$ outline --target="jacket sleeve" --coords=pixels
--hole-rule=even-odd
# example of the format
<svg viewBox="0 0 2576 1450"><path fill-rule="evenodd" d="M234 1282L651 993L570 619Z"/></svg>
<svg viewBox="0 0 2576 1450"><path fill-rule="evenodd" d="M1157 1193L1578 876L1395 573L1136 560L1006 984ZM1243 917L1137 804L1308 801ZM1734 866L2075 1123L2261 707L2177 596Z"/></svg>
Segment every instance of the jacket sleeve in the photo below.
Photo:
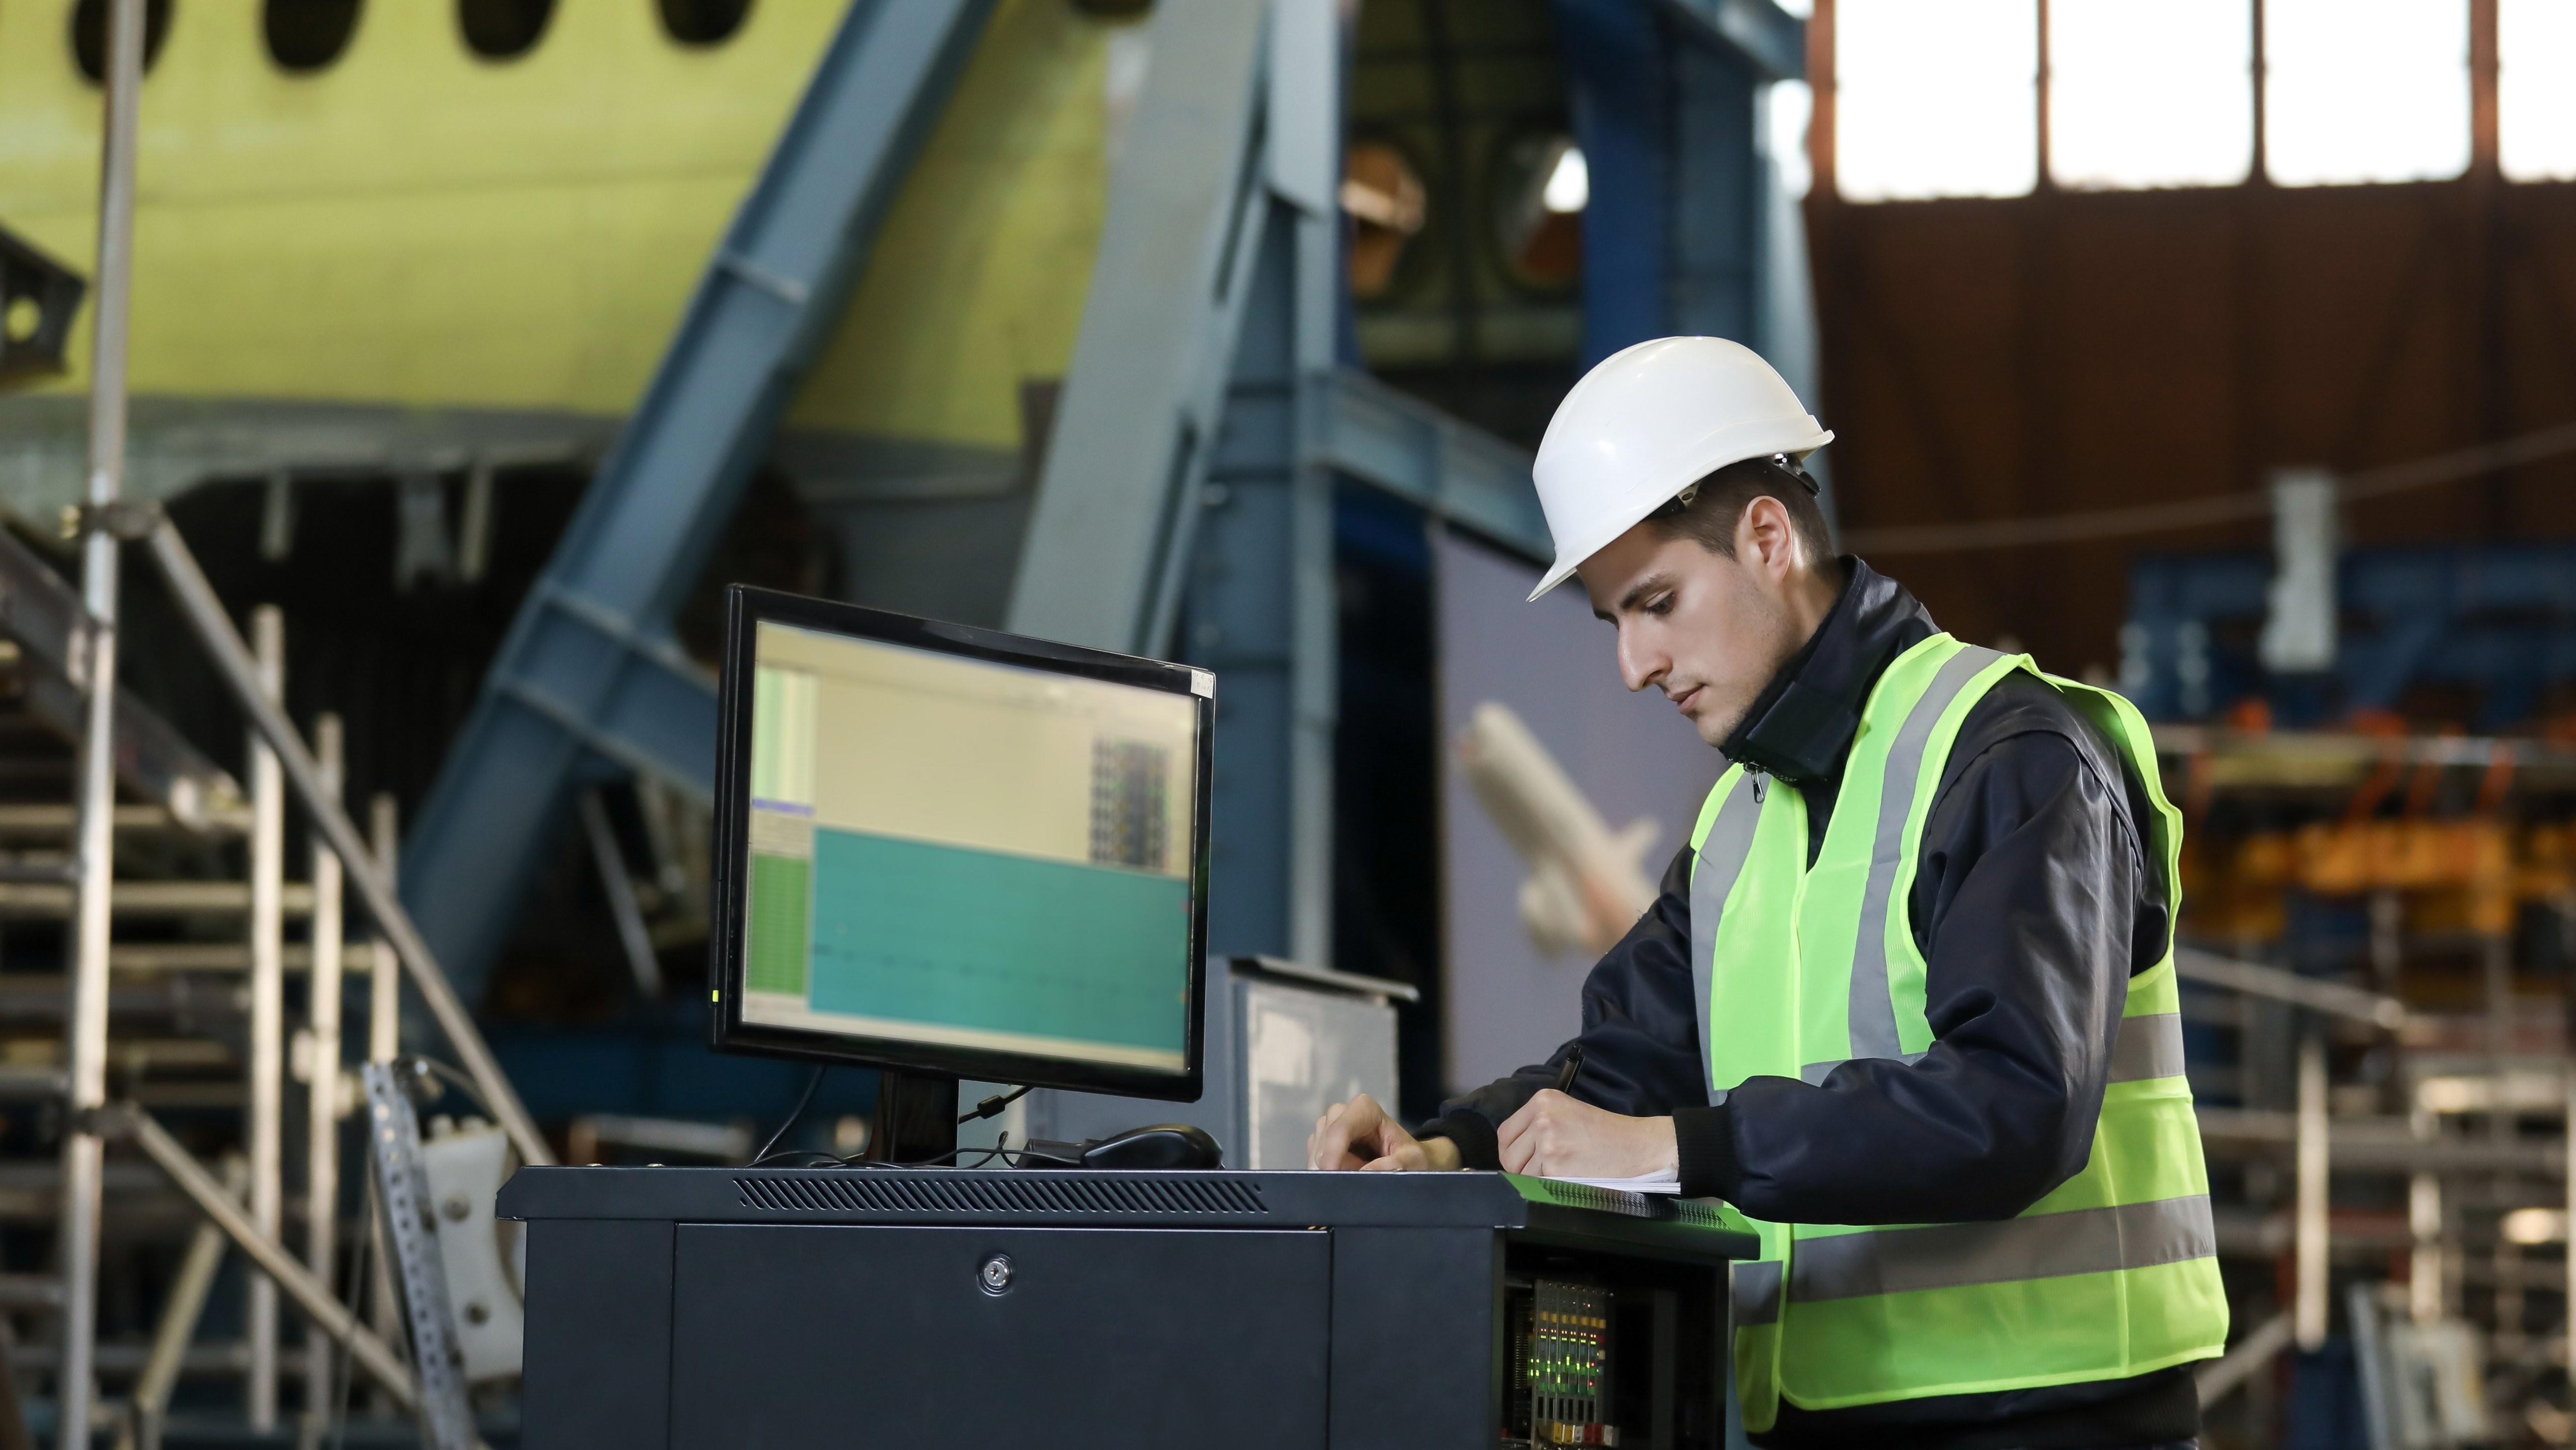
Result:
<svg viewBox="0 0 2576 1450"><path fill-rule="evenodd" d="M1692 851L1686 846L1675 855L1662 880L1657 901L1587 975L1581 998L1581 1032L1547 1059L1443 1104L1440 1116L1418 1130L1421 1137L1450 1137L1468 1168L1499 1168L1496 1134L1499 1126L1540 1090L1552 1086L1569 1052L1579 1045L1585 1055L1571 1095L1596 1106L1631 1116L1659 1116L1706 1102L1688 951L1688 897Z"/></svg>
<svg viewBox="0 0 2576 1450"><path fill-rule="evenodd" d="M1997 1219L2017 1214L2082 1168L2088 1156L2133 960L2147 931L2162 934L2162 899L2141 903L2144 869L2131 819L2130 791L2116 764L2067 710L2062 728L2009 730L1951 767L1928 821L1910 910L1927 958L1927 1011L1936 1040L1922 1060L1862 1059L1839 1066L1820 1086L1780 1077L1751 1078L1710 1107L1675 1114L1683 1191L1722 1197L1760 1219L1861 1225ZM2004 701L2003 715L2029 721L2034 709Z"/></svg>

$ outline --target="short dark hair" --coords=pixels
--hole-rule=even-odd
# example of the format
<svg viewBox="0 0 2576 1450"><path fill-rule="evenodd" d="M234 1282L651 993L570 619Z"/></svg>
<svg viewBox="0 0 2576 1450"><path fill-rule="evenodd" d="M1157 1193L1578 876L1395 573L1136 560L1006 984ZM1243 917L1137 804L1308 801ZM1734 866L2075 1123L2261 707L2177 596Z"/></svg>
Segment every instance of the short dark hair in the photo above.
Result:
<svg viewBox="0 0 2576 1450"><path fill-rule="evenodd" d="M1802 541L1820 564L1836 558L1831 529L1818 502L1817 485L1798 464L1779 454L1734 462L1707 475L1648 516L1646 522L1658 536L1667 539L1689 538L1712 552L1731 559L1735 556L1734 539L1745 509L1755 498L1770 497L1782 504Z"/></svg>

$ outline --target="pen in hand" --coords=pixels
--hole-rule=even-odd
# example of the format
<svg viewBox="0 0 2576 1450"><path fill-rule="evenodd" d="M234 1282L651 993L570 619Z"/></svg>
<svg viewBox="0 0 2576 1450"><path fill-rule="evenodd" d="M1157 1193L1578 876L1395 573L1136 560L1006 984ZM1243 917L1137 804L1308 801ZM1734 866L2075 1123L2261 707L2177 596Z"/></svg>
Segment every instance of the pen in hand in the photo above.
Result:
<svg viewBox="0 0 2576 1450"><path fill-rule="evenodd" d="M1555 1090L1561 1093L1569 1092L1578 1075L1584 1060L1584 1050L1579 1045L1572 1048L1559 1069L1554 1086Z"/></svg>

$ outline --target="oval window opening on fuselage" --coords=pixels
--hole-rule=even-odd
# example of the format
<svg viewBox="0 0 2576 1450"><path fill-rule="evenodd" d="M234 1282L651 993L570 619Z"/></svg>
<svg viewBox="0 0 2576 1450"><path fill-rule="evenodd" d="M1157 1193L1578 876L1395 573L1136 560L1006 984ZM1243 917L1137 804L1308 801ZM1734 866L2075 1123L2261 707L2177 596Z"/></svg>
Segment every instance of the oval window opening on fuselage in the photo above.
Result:
<svg viewBox="0 0 2576 1450"><path fill-rule="evenodd" d="M296 73L318 71L335 62L348 47L358 23L363 0L263 0L263 35L270 57L281 69Z"/></svg>
<svg viewBox="0 0 2576 1450"><path fill-rule="evenodd" d="M729 40L741 27L751 7L752 0L657 0L657 8L666 33L679 44L694 46L710 46Z"/></svg>
<svg viewBox="0 0 2576 1450"><path fill-rule="evenodd" d="M544 34L555 8L554 0L459 0L456 14L465 43L476 55L491 59L511 59L530 51Z"/></svg>
<svg viewBox="0 0 2576 1450"><path fill-rule="evenodd" d="M75 61L82 75L93 84L102 84L106 68L108 0L80 0L72 12L70 39ZM143 62L145 72L149 74L166 40L171 20L172 0L147 0Z"/></svg>

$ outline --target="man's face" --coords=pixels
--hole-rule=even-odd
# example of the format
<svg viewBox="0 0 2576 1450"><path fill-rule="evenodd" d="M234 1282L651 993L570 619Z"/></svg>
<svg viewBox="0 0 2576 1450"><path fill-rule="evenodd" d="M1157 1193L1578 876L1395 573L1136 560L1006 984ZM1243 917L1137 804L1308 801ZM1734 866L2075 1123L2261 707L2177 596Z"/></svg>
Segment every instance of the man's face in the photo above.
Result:
<svg viewBox="0 0 2576 1450"><path fill-rule="evenodd" d="M1623 682L1631 692L1656 687L1690 720L1703 742L1717 747L1731 735L1761 691L1803 641L1782 598L1780 581L1761 544L1739 530L1738 558L1722 556L1690 538L1666 539L1641 522L1579 566L1578 572L1597 616L1616 626L1618 662Z"/></svg>

